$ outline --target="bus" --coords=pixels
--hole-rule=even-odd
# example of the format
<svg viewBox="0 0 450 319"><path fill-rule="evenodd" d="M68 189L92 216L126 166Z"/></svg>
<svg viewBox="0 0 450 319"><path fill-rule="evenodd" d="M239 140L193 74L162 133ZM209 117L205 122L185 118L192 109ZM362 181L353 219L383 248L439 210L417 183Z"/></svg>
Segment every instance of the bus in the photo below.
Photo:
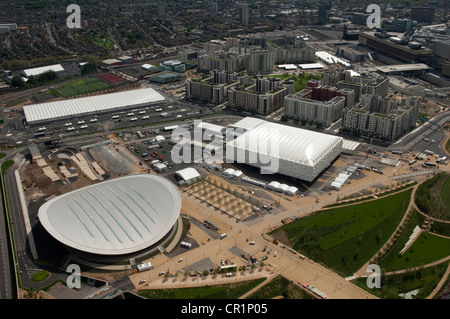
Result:
<svg viewBox="0 0 450 319"><path fill-rule="evenodd" d="M434 167L438 164L430 162L425 162L423 163L427 166L431 166Z"/></svg>

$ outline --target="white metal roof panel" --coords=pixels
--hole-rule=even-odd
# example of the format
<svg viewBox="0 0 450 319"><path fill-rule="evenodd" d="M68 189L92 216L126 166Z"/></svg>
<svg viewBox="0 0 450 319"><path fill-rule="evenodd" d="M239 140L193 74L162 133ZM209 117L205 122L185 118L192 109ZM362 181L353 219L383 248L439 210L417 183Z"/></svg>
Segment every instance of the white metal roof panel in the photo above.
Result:
<svg viewBox="0 0 450 319"><path fill-rule="evenodd" d="M261 162L261 154L265 156L266 165L267 159L278 160L279 163L277 172L286 175L305 180L311 181L337 157L342 152L342 138L335 136L316 132L271 122L263 121L264 122L242 134L228 144L236 152L236 160L243 161L247 164L259 167L269 167ZM257 162L251 162L252 157L257 158ZM245 153L245 158L239 155ZM259 156L252 156L255 154Z"/></svg>
<svg viewBox="0 0 450 319"><path fill-rule="evenodd" d="M84 115L101 112L112 111L127 107L137 107L165 101L165 98L155 90L151 88L138 89L120 92L80 98L36 104L22 106L28 124L67 118L74 116Z"/></svg>
<svg viewBox="0 0 450 319"><path fill-rule="evenodd" d="M196 169L190 167L180 170L174 172L184 180L187 181L194 179L202 177L201 176Z"/></svg>
<svg viewBox="0 0 450 319"><path fill-rule="evenodd" d="M23 70L24 75L28 77L34 75L32 76L36 76L39 75L48 71L60 72L65 71L63 67L59 64L54 64L56 65L52 65L34 68L28 69Z"/></svg>
<svg viewBox="0 0 450 319"><path fill-rule="evenodd" d="M56 239L66 245L85 252L106 255L118 255L136 252L149 247L162 239L170 230L178 219L181 207L181 197L176 187L168 180L160 176L147 174L122 177L82 188L57 197L45 203L39 210L39 219L44 228Z"/></svg>

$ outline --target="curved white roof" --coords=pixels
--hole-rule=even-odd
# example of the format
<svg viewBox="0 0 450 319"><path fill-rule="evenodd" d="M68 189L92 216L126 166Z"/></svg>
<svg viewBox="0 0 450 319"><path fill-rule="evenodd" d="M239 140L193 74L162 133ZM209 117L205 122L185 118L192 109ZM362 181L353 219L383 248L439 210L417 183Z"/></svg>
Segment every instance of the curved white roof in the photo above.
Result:
<svg viewBox="0 0 450 319"><path fill-rule="evenodd" d="M111 111L122 108L129 107L137 107L165 101L165 98L155 90L151 88L139 89L93 96L44 103L22 106L27 122L31 124L46 121L68 118L72 116L83 115L99 112Z"/></svg>
<svg viewBox="0 0 450 319"><path fill-rule="evenodd" d="M120 255L136 252L149 247L162 239L176 223L180 213L181 205L181 197L177 189L169 180L156 175L144 174L123 177L82 188L57 197L42 205L39 211L39 219L44 228L55 238L62 243L75 249L95 254L108 255Z"/></svg>
<svg viewBox="0 0 450 319"><path fill-rule="evenodd" d="M334 159L341 153L343 140L341 137L320 133L299 128L266 121L255 121L255 127L251 128L247 127L248 130L227 144L233 148L237 160L258 167L268 167L267 161L277 160L279 164L276 172L304 180L311 181L324 169L329 166ZM245 152L245 159L241 158Z"/></svg>
<svg viewBox="0 0 450 319"><path fill-rule="evenodd" d="M250 130L234 140L235 147L244 149L255 152L262 153L258 148L258 143L251 141L269 141L278 141L278 158L296 162L305 165L312 166L328 153L329 150L335 145L342 142L342 138L330 135L293 127L270 122L266 122ZM264 155L270 155L270 150L268 150Z"/></svg>

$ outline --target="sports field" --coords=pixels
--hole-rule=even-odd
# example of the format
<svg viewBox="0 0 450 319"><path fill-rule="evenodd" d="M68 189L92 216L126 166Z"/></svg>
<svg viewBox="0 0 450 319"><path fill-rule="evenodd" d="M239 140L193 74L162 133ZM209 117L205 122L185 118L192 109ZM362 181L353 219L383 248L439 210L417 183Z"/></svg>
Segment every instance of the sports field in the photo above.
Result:
<svg viewBox="0 0 450 319"><path fill-rule="evenodd" d="M106 83L95 77L89 77L83 79L77 80L55 90L53 91L59 96L64 97L68 97L73 96L78 94L82 94L104 89L110 87L110 85Z"/></svg>
<svg viewBox="0 0 450 319"><path fill-rule="evenodd" d="M283 232L285 238L287 237L289 241L288 245L292 246L295 250L300 251L313 259L325 264L345 276L352 274L365 264L370 258L374 256L396 229L408 207L411 193L411 189L376 200L322 211L308 217L300 219L284 226L272 232L272 236L277 237L277 232Z"/></svg>

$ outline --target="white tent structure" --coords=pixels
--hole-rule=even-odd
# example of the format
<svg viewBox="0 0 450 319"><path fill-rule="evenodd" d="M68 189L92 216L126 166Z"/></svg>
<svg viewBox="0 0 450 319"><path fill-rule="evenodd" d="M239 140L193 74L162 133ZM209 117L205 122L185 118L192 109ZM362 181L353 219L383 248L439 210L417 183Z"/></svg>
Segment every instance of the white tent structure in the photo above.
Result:
<svg viewBox="0 0 450 319"><path fill-rule="evenodd" d="M341 190L340 189L342 186L342 184L338 182L335 181L331 183L330 188L337 190Z"/></svg>
<svg viewBox="0 0 450 319"><path fill-rule="evenodd" d="M270 184L269 182L268 189L272 190L276 190L280 184L279 182L273 181Z"/></svg>
<svg viewBox="0 0 450 319"><path fill-rule="evenodd" d="M289 186L286 190L285 192L287 195L294 196L297 192L298 190L299 189L293 186Z"/></svg>
<svg viewBox="0 0 450 319"><path fill-rule="evenodd" d="M325 169L326 169L341 152L342 148L343 139L339 137L275 123L262 120L251 120L246 118L232 126L246 129L244 133L239 135L232 141L227 144L227 151L227 156L233 155L233 159L227 157L227 160L232 160L242 163L261 168L262 173L277 173L303 180L311 182ZM229 146L232 151L228 151Z"/></svg>
<svg viewBox="0 0 450 319"><path fill-rule="evenodd" d="M189 168L182 169L175 172L175 175L185 182L188 183L193 182L197 180L201 179L201 176L195 168L187 167Z"/></svg>

